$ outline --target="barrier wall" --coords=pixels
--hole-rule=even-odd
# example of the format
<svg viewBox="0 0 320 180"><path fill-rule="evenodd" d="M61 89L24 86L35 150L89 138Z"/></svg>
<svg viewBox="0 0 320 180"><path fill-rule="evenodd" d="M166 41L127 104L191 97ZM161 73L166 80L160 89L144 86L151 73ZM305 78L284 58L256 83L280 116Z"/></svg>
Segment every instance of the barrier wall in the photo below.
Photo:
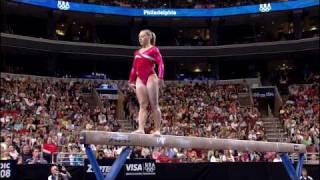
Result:
<svg viewBox="0 0 320 180"><path fill-rule="evenodd" d="M132 160L126 162L126 164L121 171L118 179L135 180L160 180L164 179L168 180L172 179L173 180L195 180L199 179L204 180L216 180L220 179L227 180L284 180L289 180L289 178L282 163L268 163L264 162L254 163L177 163L179 164L171 163L164 163L158 164L151 160ZM18 165L12 167L17 169L10 169L16 171L15 178L10 179L25 180L34 180L47 179L50 172L50 165ZM72 175L72 180L94 180L95 176L91 171L91 169L87 162L85 166L80 166L66 167ZM320 165L306 165L304 166L308 171L310 176L312 176L314 180L320 180L319 172L320 168ZM112 159L108 161L104 161L104 164L100 166L103 172L108 172L112 163ZM1 175L8 170L1 167ZM1 161L2 164L8 161ZM4 180L4 177L0 178Z"/></svg>

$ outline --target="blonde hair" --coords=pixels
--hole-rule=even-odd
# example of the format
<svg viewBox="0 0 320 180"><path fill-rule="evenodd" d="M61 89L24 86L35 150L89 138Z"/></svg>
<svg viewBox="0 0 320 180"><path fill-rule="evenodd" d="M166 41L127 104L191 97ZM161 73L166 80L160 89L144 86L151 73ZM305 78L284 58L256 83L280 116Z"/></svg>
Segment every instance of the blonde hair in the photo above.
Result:
<svg viewBox="0 0 320 180"><path fill-rule="evenodd" d="M141 29L141 33L143 31L144 32L150 37L150 41L151 45L155 46L156 42L156 37L155 33L148 29L143 29L142 31Z"/></svg>

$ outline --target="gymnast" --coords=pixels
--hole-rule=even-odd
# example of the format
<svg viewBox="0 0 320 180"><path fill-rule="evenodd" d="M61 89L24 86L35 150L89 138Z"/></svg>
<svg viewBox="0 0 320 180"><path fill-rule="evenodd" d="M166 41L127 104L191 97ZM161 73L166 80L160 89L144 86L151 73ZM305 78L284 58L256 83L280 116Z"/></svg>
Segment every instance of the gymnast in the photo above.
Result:
<svg viewBox="0 0 320 180"><path fill-rule="evenodd" d="M159 89L164 87L164 65L163 60L158 48L155 47L156 37L155 33L150 30L146 29L140 31L139 36L139 42L142 47L134 52L134 59L130 74L129 81L129 86L136 94L139 104L138 125L138 129L132 133L139 133L143 134L146 132L144 131L147 115L147 110L149 103L151 108L152 113L152 117L154 121L154 126L153 135L160 135L161 125L161 113L159 105ZM156 74L154 68L157 63L158 69L158 75Z"/></svg>

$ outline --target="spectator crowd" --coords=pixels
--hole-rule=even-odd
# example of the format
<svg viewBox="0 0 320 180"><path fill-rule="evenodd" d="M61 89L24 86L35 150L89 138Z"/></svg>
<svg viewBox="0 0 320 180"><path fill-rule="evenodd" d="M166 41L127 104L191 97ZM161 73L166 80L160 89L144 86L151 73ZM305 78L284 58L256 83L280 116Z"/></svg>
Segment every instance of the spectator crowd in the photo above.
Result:
<svg viewBox="0 0 320 180"><path fill-rule="evenodd" d="M280 118L283 123L291 142L298 143L306 145L309 152L319 152L319 84L314 84L292 85L289 88L289 95L288 99L283 106L280 111Z"/></svg>
<svg viewBox="0 0 320 180"><path fill-rule="evenodd" d="M79 132L84 129L92 130L121 131L125 130L119 123L117 113L119 105L115 100L101 100L96 104L92 103L92 98L87 98L85 94L99 85L98 81L85 79L75 80L71 79L43 78L32 76L24 76L6 75L1 77L0 119L1 123L1 160L13 159L18 161L18 164L42 164L55 162L59 159L63 165L82 165L84 156L84 147L79 142ZM265 132L258 109L253 106L242 106L239 100L240 94L248 94L248 87L244 84L212 84L202 81L195 83L181 81L167 82L166 87L162 90L160 98L160 105L162 113L162 134L181 136L190 136L235 139L262 141L266 140ZM291 142L307 144L308 150L319 153L319 85L295 85L290 88L291 96L280 112L281 118L291 138ZM152 158L159 162L234 162L281 161L275 153L243 152L228 150L212 150L190 149L155 147L137 147L131 153L130 158ZM135 128L137 124L138 104L134 93L129 90L125 81L114 81L124 95L123 107L120 111L124 113L125 118L129 120ZM101 145L91 145L96 154L98 159L116 158L124 147ZM146 129L147 134L152 132L152 118L149 114Z"/></svg>
<svg viewBox="0 0 320 180"><path fill-rule="evenodd" d="M285 0L229 0L225 1L215 0L188 0L180 1L158 0L106 0L72 0L74 1L84 3L90 3L103 5L116 6L135 8L219 8L235 6L251 5L265 3L276 2L287 1Z"/></svg>
<svg viewBox="0 0 320 180"><path fill-rule="evenodd" d="M27 77L1 77L1 107L0 111L1 131L1 159L11 159L18 160L18 164L30 164L51 162L57 152L63 152L68 153L68 159L79 163L76 156L72 156L72 154L79 154L82 150L79 141L79 131L85 129L93 129L109 131L119 131L120 125L116 119L116 103L111 101L106 101L97 107L90 105L90 101L85 100L82 91L86 92L98 85L94 82L80 82L60 79L48 78L50 79L36 78L31 76Z"/></svg>

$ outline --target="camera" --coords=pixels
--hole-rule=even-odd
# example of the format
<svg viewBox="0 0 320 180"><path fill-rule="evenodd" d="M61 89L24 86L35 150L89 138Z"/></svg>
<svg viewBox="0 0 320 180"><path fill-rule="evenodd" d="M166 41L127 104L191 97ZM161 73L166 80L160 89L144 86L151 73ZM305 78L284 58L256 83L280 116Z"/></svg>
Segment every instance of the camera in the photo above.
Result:
<svg viewBox="0 0 320 180"><path fill-rule="evenodd" d="M99 159L103 159L105 155L103 151L101 150L99 150L97 154L97 158Z"/></svg>
<svg viewBox="0 0 320 180"><path fill-rule="evenodd" d="M57 165L59 172L66 173L66 169L63 165L59 164L57 164Z"/></svg>

